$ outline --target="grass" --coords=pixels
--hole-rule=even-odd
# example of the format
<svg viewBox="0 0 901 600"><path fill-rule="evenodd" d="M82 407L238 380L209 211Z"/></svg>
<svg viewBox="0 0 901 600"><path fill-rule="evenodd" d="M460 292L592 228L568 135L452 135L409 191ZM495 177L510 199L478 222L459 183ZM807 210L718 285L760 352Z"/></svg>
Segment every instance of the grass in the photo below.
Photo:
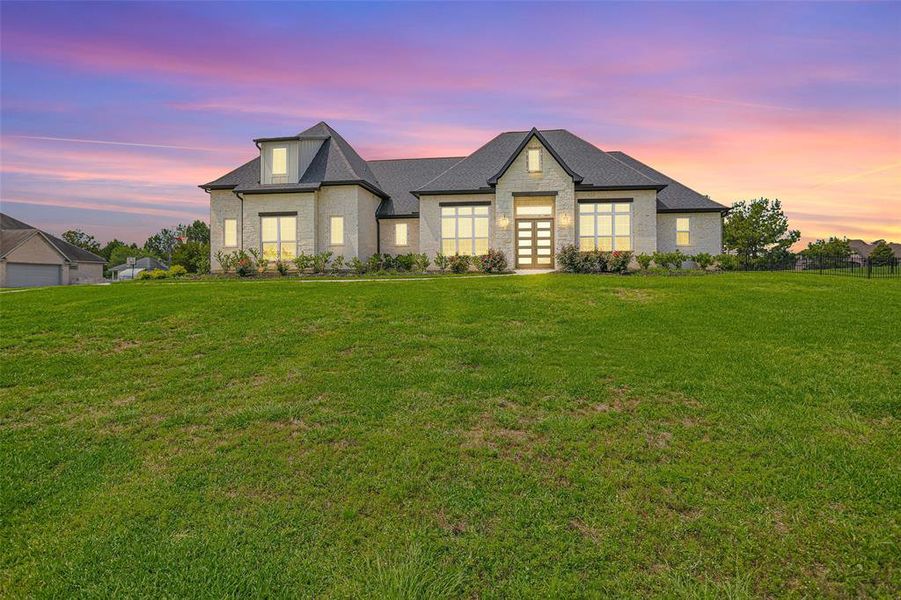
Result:
<svg viewBox="0 0 901 600"><path fill-rule="evenodd" d="M764 273L675 278L553 275L336 284L270 280L55 288L0 295L0 597L513 597L650 596L701 598L776 596L892 597L901 584L898 540L900 536L901 281Z"/></svg>

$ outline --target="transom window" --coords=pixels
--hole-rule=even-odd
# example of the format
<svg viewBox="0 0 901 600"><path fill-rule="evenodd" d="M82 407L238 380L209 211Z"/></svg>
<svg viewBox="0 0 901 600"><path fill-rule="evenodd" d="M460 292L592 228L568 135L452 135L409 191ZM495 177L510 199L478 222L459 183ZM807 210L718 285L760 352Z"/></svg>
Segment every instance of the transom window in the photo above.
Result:
<svg viewBox="0 0 901 600"><path fill-rule="evenodd" d="M289 216L267 216L261 217L261 236L263 257L269 261L282 260L290 260L295 257L297 245L296 239L297 221L296 215Z"/></svg>
<svg viewBox="0 0 901 600"><path fill-rule="evenodd" d="M632 202L592 202L579 204L579 246L582 251L600 250L605 251L632 251L631 215L632 211Z"/></svg>
<svg viewBox="0 0 901 600"><path fill-rule="evenodd" d="M528 172L532 173L541 172L541 148L529 148L527 151Z"/></svg>
<svg viewBox="0 0 901 600"><path fill-rule="evenodd" d="M408 223L395 223L395 244L398 246L408 246Z"/></svg>
<svg viewBox="0 0 901 600"><path fill-rule="evenodd" d="M272 176L287 176L287 147L276 147L272 149Z"/></svg>
<svg viewBox="0 0 901 600"><path fill-rule="evenodd" d="M441 250L443 255L481 255L487 253L489 245L489 224L488 220L489 206L443 206L441 210L441 235L442 241Z"/></svg>
<svg viewBox="0 0 901 600"><path fill-rule="evenodd" d="M676 246L690 246L690 218L686 217L678 217L676 220Z"/></svg>
<svg viewBox="0 0 901 600"><path fill-rule="evenodd" d="M223 228L224 232L224 236L223 245L226 247L237 247L237 220L232 218L224 219L224 224Z"/></svg>

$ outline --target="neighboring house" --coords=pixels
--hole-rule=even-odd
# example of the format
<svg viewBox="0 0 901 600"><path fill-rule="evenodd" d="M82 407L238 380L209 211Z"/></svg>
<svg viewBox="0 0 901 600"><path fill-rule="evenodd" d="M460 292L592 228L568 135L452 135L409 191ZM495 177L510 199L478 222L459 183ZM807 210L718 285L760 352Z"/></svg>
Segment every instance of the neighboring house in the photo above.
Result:
<svg viewBox="0 0 901 600"><path fill-rule="evenodd" d="M876 245L876 240L872 243L867 243L860 239L848 240L848 243L851 248L852 252L863 258L868 258L870 254ZM895 256L901 258L901 244L895 243L888 243L889 247L892 249Z"/></svg>
<svg viewBox="0 0 901 600"><path fill-rule="evenodd" d="M101 282L103 278L103 267L106 261L99 256L6 215L0 212L0 287L28 287Z"/></svg>
<svg viewBox="0 0 901 600"><path fill-rule="evenodd" d="M143 257L136 260L134 265L123 264L110 268L111 277L115 280L128 280L136 278L141 271L146 270L152 270L157 269L164 270L169 269L165 264L153 257Z"/></svg>
<svg viewBox="0 0 901 600"><path fill-rule="evenodd" d="M255 249L273 260L329 250L336 255L365 259L377 252L398 253L421 252L432 258L437 254L480 254L492 247L503 251L515 268L554 268L554 251L567 244L577 244L581 249L626 250L642 253L680 249L686 253L721 253L722 218L727 208L622 152L606 152L565 130L533 130L501 133L467 157L379 160L365 161L336 131L323 122L294 136L254 139L260 155L224 176L200 186L211 195L211 267L218 269L215 253Z"/></svg>

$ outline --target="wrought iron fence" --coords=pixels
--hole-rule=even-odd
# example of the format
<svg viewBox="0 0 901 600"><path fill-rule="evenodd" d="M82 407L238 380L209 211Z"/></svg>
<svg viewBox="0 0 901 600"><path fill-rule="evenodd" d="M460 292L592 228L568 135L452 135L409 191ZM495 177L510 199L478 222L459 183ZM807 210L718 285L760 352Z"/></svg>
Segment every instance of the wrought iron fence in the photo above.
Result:
<svg viewBox="0 0 901 600"><path fill-rule="evenodd" d="M847 256L832 256L818 255L808 256L800 254L787 255L780 260L768 263L764 262L750 265L742 265L740 270L751 271L791 271L829 275L851 276L869 278L886 278L901 277L901 261L898 257L878 258L864 257L854 254Z"/></svg>

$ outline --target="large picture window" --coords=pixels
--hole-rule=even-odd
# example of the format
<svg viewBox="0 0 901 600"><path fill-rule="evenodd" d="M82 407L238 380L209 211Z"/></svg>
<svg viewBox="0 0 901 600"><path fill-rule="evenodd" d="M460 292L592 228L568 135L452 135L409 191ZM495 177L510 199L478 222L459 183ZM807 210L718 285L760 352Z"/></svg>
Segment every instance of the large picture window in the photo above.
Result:
<svg viewBox="0 0 901 600"><path fill-rule="evenodd" d="M481 255L487 253L489 245L489 206L443 206L441 210L441 252L445 255Z"/></svg>
<svg viewBox="0 0 901 600"><path fill-rule="evenodd" d="M296 216L267 216L261 217L261 233L263 257L269 261L282 260L290 260L295 257L297 244L296 238L297 222Z"/></svg>
<svg viewBox="0 0 901 600"><path fill-rule="evenodd" d="M579 248L583 251L599 250L606 251L618 250L623 251L632 251L632 237L631 228L632 202L593 202L579 204Z"/></svg>

